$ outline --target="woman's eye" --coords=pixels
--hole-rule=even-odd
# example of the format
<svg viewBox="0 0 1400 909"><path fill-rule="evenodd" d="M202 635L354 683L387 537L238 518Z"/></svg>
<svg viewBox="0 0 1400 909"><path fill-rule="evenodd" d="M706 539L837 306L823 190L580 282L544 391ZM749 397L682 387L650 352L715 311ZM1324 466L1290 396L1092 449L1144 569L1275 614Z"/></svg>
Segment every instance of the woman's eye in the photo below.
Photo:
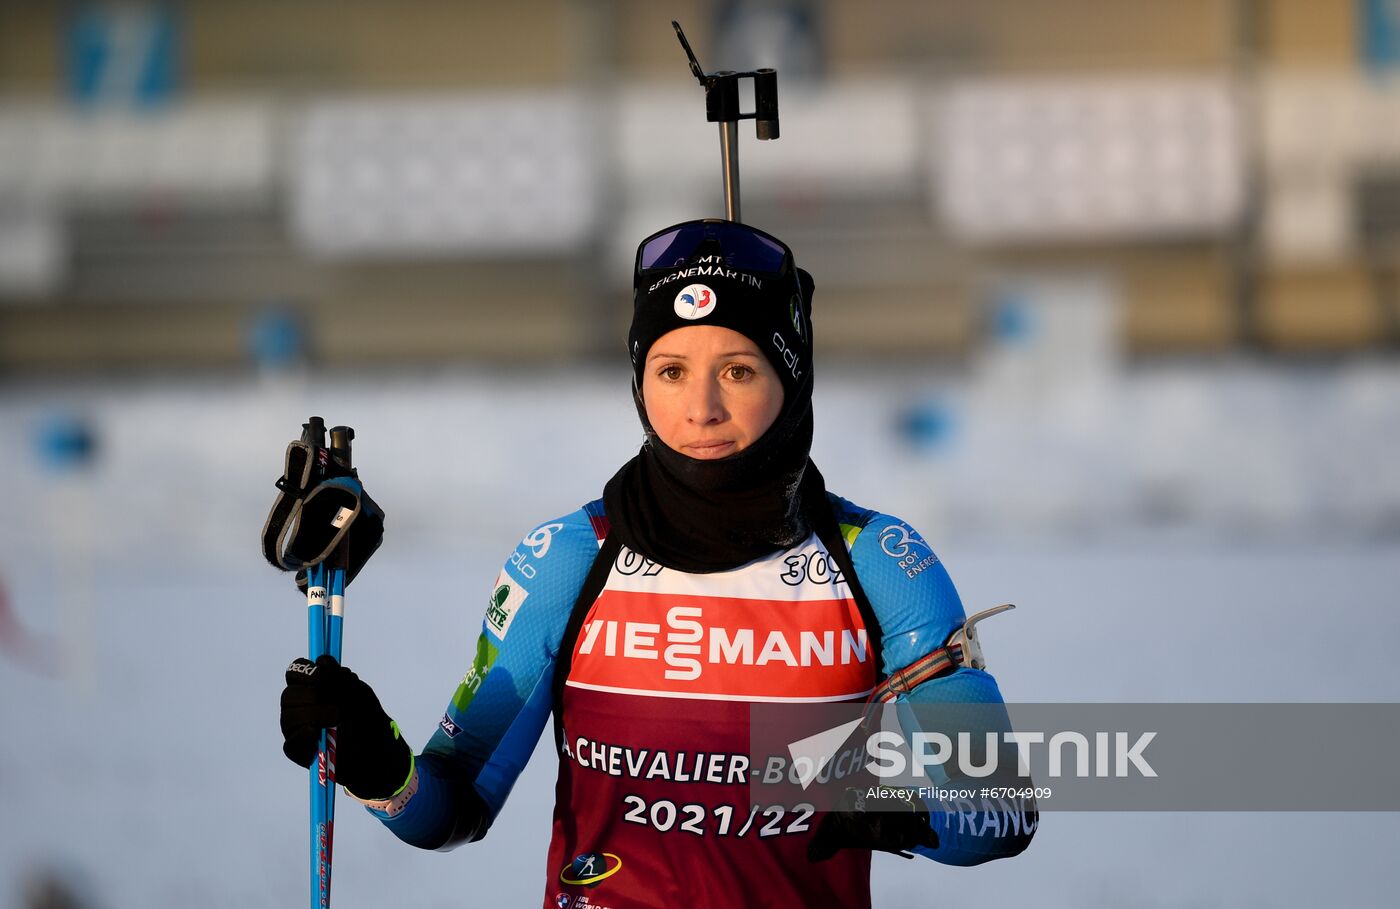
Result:
<svg viewBox="0 0 1400 909"><path fill-rule="evenodd" d="M682 374L681 368L677 365L672 365L664 366L659 372L659 376L664 379L671 381L675 381L679 380Z"/></svg>
<svg viewBox="0 0 1400 909"><path fill-rule="evenodd" d="M729 374L731 379L737 381L743 381L749 378L754 372L750 367L736 364L729 367Z"/></svg>

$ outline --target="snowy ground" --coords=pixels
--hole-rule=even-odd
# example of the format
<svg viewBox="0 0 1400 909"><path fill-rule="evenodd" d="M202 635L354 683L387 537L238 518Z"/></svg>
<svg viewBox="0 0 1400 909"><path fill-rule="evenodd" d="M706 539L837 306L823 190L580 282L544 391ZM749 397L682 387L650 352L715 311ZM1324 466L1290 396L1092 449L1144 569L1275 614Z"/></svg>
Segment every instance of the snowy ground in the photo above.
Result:
<svg viewBox="0 0 1400 909"><path fill-rule="evenodd" d="M345 653L418 745L427 737L463 670L480 621L482 592L522 531L591 497L638 440L621 375L471 374L340 382L326 378L29 387L0 390L0 580L27 635L0 657L0 789L8 800L0 837L0 905L18 905L20 881L36 867L57 865L85 884L101 909L298 905L305 897L305 776L282 758L275 713L283 666L304 646L304 610L290 583L263 564L255 546L285 443L310 412L358 427L357 460L390 518L386 546L351 591ZM1179 370L1137 375L1111 390L1042 389L1037 408L984 382L879 373L832 375L819 391L816 455L833 489L921 525L972 608L1013 600L1022 608L985 628L987 651L1008 699L1030 701L1399 701L1400 591L1400 473L1392 464L1400 429L1400 372L1362 367L1324 375ZM897 907L949 901L1038 906L1389 905L1400 881L1392 856L1400 842L1391 814L1047 814L1032 848L1018 859L967 870L877 856L874 877L876 906ZM554 757L541 749L487 840L446 855L412 851L342 799L336 842L335 906L539 906L543 886ZM65 473L42 467L33 440L58 412L86 413L104 452L92 471ZM1327 779L1326 768L1299 767L1299 783ZM22 665L16 651L39 655L41 672Z"/></svg>

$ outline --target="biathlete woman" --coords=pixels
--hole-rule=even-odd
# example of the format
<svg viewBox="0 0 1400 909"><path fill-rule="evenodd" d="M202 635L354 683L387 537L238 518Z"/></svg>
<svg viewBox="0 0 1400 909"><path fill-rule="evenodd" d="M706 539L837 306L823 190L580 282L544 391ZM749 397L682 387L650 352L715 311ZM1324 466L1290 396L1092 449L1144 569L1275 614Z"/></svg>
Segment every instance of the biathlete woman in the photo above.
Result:
<svg viewBox="0 0 1400 909"><path fill-rule="evenodd" d="M422 753L413 753L366 683L328 657L293 663L282 698L283 749L297 764L310 765L321 728L337 727L337 777L396 837L421 848L442 849L484 837L552 715L560 761L543 905L613 907L870 906L870 850L911 851L945 864L968 865L1018 854L1037 827L1034 805L948 808L929 802L902 813L798 810L750 803L749 710L753 703L861 702L894 677L918 680L897 690L900 704L1002 704L993 676L940 654L966 620L950 577L925 541L903 521L831 494L808 454L813 435L812 280L781 240L737 222L705 220L676 225L645 239L637 251L629 348L645 443L605 486L602 497L530 531L510 555L492 588L470 667ZM914 665L938 670L899 673Z"/></svg>

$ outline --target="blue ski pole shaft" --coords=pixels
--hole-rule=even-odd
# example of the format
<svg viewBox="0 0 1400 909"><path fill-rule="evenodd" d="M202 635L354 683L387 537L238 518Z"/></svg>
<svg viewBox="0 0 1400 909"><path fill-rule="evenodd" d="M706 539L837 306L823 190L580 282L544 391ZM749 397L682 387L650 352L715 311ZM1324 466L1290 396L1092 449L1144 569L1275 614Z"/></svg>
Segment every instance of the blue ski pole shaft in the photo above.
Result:
<svg viewBox="0 0 1400 909"><path fill-rule="evenodd" d="M328 794L334 790L328 767L324 732L316 758L310 769L310 859L311 903L312 909L329 906L330 849L330 835L328 809L330 802ZM322 564L308 566L308 657L314 661L327 651L327 600L326 569Z"/></svg>
<svg viewBox="0 0 1400 909"><path fill-rule="evenodd" d="M339 662L341 658L341 649L344 608L344 589L347 570L338 563L329 568L328 592L329 596L326 630L326 652Z"/></svg>
<svg viewBox="0 0 1400 909"><path fill-rule="evenodd" d="M329 729L322 732L317 763L320 768L321 804L319 811L321 822L316 835L321 846L316 878L319 909L329 909L332 873L334 805L335 799L335 729ZM321 650L340 662L344 604L344 591L349 555L349 541L343 539L319 570L319 576L329 600L329 609L322 610ZM348 471L351 467L351 443L354 437L354 430L345 426L335 426L330 429L330 457L341 467Z"/></svg>
<svg viewBox="0 0 1400 909"><path fill-rule="evenodd" d="M329 605L326 630L326 652L339 662L341 658L341 647L344 607L345 567L345 546L343 543L334 557L335 565L328 570ZM333 837L336 793L335 788L336 738L335 729L324 732L322 746L328 769L327 788L325 794L325 812L327 835L325 873L326 900L328 905L331 880L331 859L333 852Z"/></svg>

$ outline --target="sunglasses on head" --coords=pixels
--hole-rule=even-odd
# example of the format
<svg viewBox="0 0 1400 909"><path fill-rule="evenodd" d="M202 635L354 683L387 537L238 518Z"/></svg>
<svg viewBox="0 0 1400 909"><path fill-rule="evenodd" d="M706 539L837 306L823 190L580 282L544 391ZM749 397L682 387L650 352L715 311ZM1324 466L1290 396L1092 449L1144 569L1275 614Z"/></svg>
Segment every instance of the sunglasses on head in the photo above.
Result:
<svg viewBox="0 0 1400 909"><path fill-rule="evenodd" d="M715 219L703 219L674 225L649 236L639 244L634 269L634 285L645 274L681 267L702 255L717 255L726 266L747 272L765 274L787 274L793 271L793 255L788 246L770 234L737 222Z"/></svg>

